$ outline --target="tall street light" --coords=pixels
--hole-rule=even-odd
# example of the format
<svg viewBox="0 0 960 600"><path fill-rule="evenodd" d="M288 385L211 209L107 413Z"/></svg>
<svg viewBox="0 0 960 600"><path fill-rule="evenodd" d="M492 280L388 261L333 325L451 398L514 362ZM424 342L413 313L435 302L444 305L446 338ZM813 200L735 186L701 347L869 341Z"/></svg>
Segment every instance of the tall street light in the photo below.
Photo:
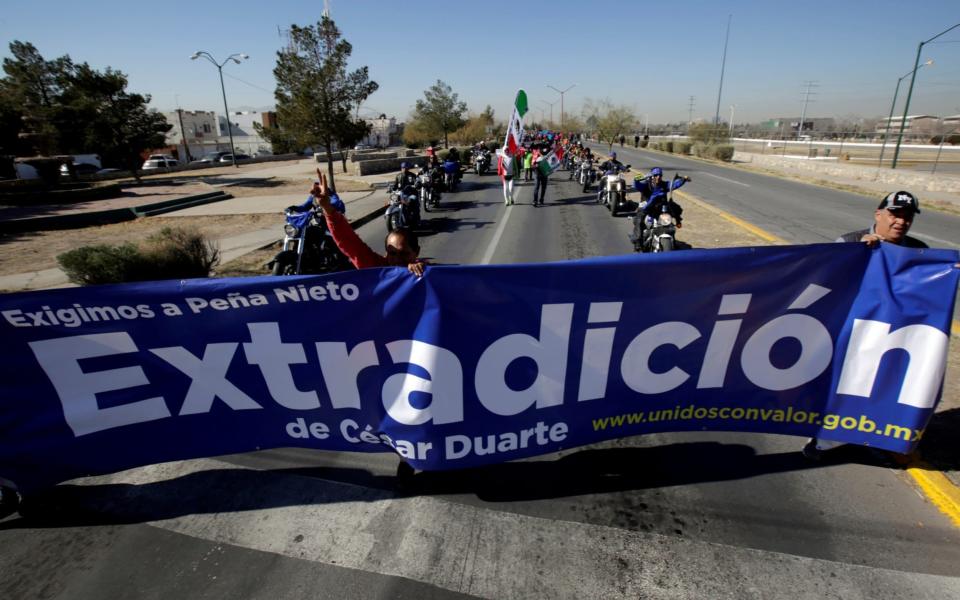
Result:
<svg viewBox="0 0 960 600"><path fill-rule="evenodd" d="M564 90L560 90L553 86L548 84L546 87L552 89L560 94L561 114L561 119L560 123L561 127L561 131L563 131L564 107L564 94L576 86L578 84L573 84Z"/></svg>
<svg viewBox="0 0 960 600"><path fill-rule="evenodd" d="M729 132L729 136L731 137L733 136L733 132L734 124L733 126L734 113L736 105L732 104L731 106L730 104L730 115Z"/></svg>
<svg viewBox="0 0 960 600"><path fill-rule="evenodd" d="M891 169L895 169L896 167L904 129L915 80L916 72L919 68L920 56L924 45L960 26L960 22L933 37L920 43L918 47L913 73L908 91L907 99L905 105L904 113L899 132L894 157L892 162Z"/></svg>
<svg viewBox="0 0 960 600"><path fill-rule="evenodd" d="M907 73L898 79L895 90L887 123L885 129L883 141L880 156L878 163L878 168L882 166L882 162L885 151L885 146L890 132L893 112L894 110L900 84L906 77L912 75L916 70L925 66L933 65L934 61L930 59L915 69Z"/></svg>
<svg viewBox="0 0 960 600"><path fill-rule="evenodd" d="M230 120L226 97L222 71L223 66L232 60L235 64L240 64L241 61L249 58L248 54L236 53L231 55L221 63L217 62L212 55L205 51L197 51L191 56L191 60L195 60L201 56L217 67L220 78L221 87L223 96L226 122L229 135L231 151L231 155L233 166L238 168L236 161L236 155L232 133L232 126Z"/></svg>
<svg viewBox="0 0 960 600"><path fill-rule="evenodd" d="M551 127L553 124L553 107L556 103L556 101L552 102L553 103L544 100L540 100L542 103L547 104L550 108L550 119Z"/></svg>

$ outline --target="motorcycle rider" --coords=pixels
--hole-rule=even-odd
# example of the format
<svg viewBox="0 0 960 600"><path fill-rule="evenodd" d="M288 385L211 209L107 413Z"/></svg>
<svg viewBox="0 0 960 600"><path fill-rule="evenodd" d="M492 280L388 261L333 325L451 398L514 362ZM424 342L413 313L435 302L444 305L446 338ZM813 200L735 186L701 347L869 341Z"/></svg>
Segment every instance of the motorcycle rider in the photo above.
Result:
<svg viewBox="0 0 960 600"><path fill-rule="evenodd" d="M411 163L404 161L400 164L401 171L395 178L394 185L394 189L401 190L407 186L416 186L417 181L417 177L411 170Z"/></svg>
<svg viewBox="0 0 960 600"><path fill-rule="evenodd" d="M682 228L682 207L670 198L670 191L677 189L687 182L691 181L690 177L685 177L674 179L672 185L664 181L662 177L663 173L661 167L653 167L648 176L634 179L634 189L642 195L634 220L637 228L638 239L642 239L644 232L657 216L663 212L663 206L666 205L668 211L675 220L677 228Z"/></svg>
<svg viewBox="0 0 960 600"><path fill-rule="evenodd" d="M329 230L337 246L356 268L400 266L405 268L418 277L423 275L426 265L419 257L420 247L415 233L405 228L396 229L388 234L385 239L385 255L378 254L373 250L358 236L344 216L333 205L325 175L319 172L320 182L315 186L316 192L315 197L325 216Z"/></svg>
<svg viewBox="0 0 960 600"><path fill-rule="evenodd" d="M624 164L618 160L616 152L611 152L610 158L600 165L600 171L603 176L611 173L618 173L624 170ZM602 179L597 194L597 201L600 202L603 191Z"/></svg>

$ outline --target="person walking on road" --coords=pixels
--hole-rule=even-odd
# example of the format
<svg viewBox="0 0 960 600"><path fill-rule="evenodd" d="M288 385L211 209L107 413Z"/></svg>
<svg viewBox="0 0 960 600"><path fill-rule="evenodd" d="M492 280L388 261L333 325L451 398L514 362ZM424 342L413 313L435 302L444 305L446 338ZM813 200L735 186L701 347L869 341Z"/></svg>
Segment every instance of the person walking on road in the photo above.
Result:
<svg viewBox="0 0 960 600"><path fill-rule="evenodd" d="M534 160L533 166L536 178L533 196L534 206L543 205L548 179L548 175L544 173L544 170L540 168L540 164L550 152L549 145L544 145L539 151L538 155Z"/></svg>
<svg viewBox="0 0 960 600"><path fill-rule="evenodd" d="M503 147L498 154L497 172L501 179L503 187L504 203L508 206L514 204L514 179L519 175L519 159L509 154L507 147Z"/></svg>
<svg viewBox="0 0 960 600"><path fill-rule="evenodd" d="M526 148L523 151L523 156L524 180L529 182L532 178L532 174L533 162L534 157L532 149Z"/></svg>

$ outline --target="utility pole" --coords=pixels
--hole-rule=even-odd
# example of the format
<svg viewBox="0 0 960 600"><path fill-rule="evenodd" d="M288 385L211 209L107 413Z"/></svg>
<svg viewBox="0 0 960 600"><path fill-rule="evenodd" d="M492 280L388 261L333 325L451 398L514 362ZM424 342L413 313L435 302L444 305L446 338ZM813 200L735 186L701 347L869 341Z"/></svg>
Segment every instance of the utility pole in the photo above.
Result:
<svg viewBox="0 0 960 600"><path fill-rule="evenodd" d="M689 132L689 128L692 121L692 115L695 103L695 96L689 96L688 117L688 134Z"/></svg>
<svg viewBox="0 0 960 600"><path fill-rule="evenodd" d="M803 130L806 112L808 104L810 101L811 89L818 86L817 81L807 81L803 83L806 87L803 106L797 135L797 139L800 139Z"/></svg>
<svg viewBox="0 0 960 600"><path fill-rule="evenodd" d="M553 103L544 100L540 100L542 103L547 104L550 108L550 119L551 127L553 124L553 107L556 103L556 101L552 102Z"/></svg>
<svg viewBox="0 0 960 600"><path fill-rule="evenodd" d="M733 124L734 117L734 113L736 105L732 104L731 106L730 104L730 115L729 132L729 136L732 138L734 125Z"/></svg>
<svg viewBox="0 0 960 600"><path fill-rule="evenodd" d="M552 89L560 94L561 113L560 118L560 125L561 131L563 131L564 109L564 94L578 84L573 84L564 90L560 90L553 86L548 84L546 87Z"/></svg>
<svg viewBox="0 0 960 600"><path fill-rule="evenodd" d="M177 111L181 134L181 138L184 146L186 161L189 163L192 159L190 152L188 143L185 134L183 121L182 116L182 109L178 107Z"/></svg>
<svg viewBox="0 0 960 600"><path fill-rule="evenodd" d="M725 66L725 63L729 38L730 25L732 18L732 14L728 16L728 21L725 41L723 53L721 70L715 116L715 126L719 126L719 115Z"/></svg>

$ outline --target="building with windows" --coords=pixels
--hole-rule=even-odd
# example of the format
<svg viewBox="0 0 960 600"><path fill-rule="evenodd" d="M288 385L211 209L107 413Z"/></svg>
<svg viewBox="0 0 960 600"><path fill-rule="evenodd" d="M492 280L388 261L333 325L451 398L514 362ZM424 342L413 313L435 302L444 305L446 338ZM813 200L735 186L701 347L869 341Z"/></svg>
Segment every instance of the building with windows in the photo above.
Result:
<svg viewBox="0 0 960 600"><path fill-rule="evenodd" d="M226 120L221 114L211 111L192 111L179 109L175 111L161 113L173 128L166 134L167 149L182 162L197 159L210 152L230 150L230 139ZM237 152L253 156L258 154L262 155L271 153L271 146L269 142L258 135L253 125L258 122L265 128L277 128L276 114L272 112L243 111L230 114L230 124L233 135L234 148Z"/></svg>
<svg viewBox="0 0 960 600"><path fill-rule="evenodd" d="M940 122L938 117L930 115L910 115L906 117L906 122L904 128L904 133L913 134L926 134L934 132L937 128ZM891 135L898 134L903 120L903 116L896 116L889 119L882 119L877 125L876 133L879 135L890 133Z"/></svg>
<svg viewBox="0 0 960 600"><path fill-rule="evenodd" d="M366 137L361 143L371 147L387 147L399 144L402 130L400 125L397 124L395 117L387 117L384 113L375 119L364 119L371 127L370 131Z"/></svg>
<svg viewBox="0 0 960 600"><path fill-rule="evenodd" d="M789 118L785 117L773 118L761 123L761 128L765 131L777 134L781 134L785 137L789 137L797 135L800 131L800 116ZM804 117L802 133L824 133L831 132L835 127L835 120L832 118L818 118Z"/></svg>

